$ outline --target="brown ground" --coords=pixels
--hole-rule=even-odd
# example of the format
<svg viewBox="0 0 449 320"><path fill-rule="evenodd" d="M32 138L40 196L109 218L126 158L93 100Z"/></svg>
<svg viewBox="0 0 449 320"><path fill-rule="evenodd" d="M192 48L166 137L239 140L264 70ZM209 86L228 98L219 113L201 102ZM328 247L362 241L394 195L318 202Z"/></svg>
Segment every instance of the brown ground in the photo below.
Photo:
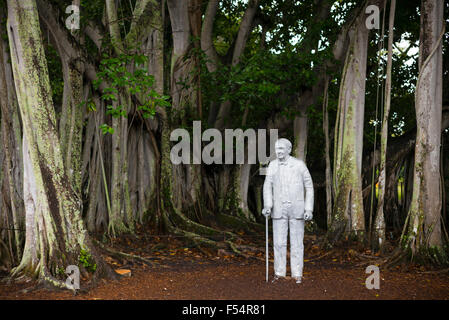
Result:
<svg viewBox="0 0 449 320"><path fill-rule="evenodd" d="M449 271L430 271L420 267L401 267L391 270L380 269L381 282L379 290L368 290L365 286L365 280L369 275L364 273L367 263L353 258L353 254L346 255L336 251L321 257L313 240L307 239L303 284L298 285L289 277L274 283L265 283L265 264L263 260L263 251L253 255L261 260L231 256L224 252L208 255L195 249L180 246L179 242L172 242L154 246L151 255L145 255L153 259L153 266L117 260L107 256L107 260L114 268L126 268L132 270L132 276L115 281L104 281L95 288L87 292L82 292L75 296L70 291L53 291L38 287L31 282L16 282L12 284L0 283L0 300L21 299L83 299L91 300L104 299L201 300L261 300L345 299L440 299L449 300ZM126 251L144 255L145 249L139 251L140 242L127 243L128 249L134 247L134 251ZM272 269L270 269L270 282L272 277Z"/></svg>

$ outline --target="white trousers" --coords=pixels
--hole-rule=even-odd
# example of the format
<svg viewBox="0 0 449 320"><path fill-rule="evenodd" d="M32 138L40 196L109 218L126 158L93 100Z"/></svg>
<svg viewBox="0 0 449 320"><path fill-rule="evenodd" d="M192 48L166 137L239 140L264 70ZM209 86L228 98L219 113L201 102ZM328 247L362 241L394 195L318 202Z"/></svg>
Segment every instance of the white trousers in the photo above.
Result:
<svg viewBox="0 0 449 320"><path fill-rule="evenodd" d="M303 271L303 265L304 247L303 243L304 233L304 220L282 218L280 219L273 219L273 236L274 258L274 267L275 275L281 277L285 277L286 275L287 238L288 231L290 230L290 257L291 277L302 277Z"/></svg>

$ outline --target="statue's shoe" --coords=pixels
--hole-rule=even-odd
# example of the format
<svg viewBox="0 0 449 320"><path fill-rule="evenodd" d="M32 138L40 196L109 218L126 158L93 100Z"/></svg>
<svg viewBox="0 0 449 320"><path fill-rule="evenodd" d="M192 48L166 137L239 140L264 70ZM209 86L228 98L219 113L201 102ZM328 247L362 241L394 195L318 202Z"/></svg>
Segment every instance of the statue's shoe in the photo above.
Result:
<svg viewBox="0 0 449 320"><path fill-rule="evenodd" d="M295 277L295 280L297 284L301 284L302 282L302 277Z"/></svg>

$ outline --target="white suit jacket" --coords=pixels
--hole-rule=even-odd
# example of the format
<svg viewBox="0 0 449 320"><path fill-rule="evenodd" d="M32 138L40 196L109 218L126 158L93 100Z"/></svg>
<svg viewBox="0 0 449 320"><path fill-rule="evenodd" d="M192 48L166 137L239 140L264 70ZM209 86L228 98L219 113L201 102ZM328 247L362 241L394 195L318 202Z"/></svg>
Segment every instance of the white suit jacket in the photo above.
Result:
<svg viewBox="0 0 449 320"><path fill-rule="evenodd" d="M313 182L310 174L304 162L289 155L286 165L287 169L286 181L282 181L281 187L280 167L279 160L275 159L269 163L263 188L264 208L272 208L271 217L275 219L282 217L282 199L286 199L291 202L293 219L304 219L304 211L313 211L314 197ZM285 194L281 194L282 190Z"/></svg>

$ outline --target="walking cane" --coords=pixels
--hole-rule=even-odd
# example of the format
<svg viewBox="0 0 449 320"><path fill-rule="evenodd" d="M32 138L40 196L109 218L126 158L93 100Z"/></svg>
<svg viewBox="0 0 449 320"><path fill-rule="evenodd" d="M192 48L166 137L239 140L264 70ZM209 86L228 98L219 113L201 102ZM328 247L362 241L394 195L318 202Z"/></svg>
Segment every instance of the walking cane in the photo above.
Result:
<svg viewBox="0 0 449 320"><path fill-rule="evenodd" d="M269 265L269 261L268 242L268 215L265 216L266 220L266 282L268 282Z"/></svg>

